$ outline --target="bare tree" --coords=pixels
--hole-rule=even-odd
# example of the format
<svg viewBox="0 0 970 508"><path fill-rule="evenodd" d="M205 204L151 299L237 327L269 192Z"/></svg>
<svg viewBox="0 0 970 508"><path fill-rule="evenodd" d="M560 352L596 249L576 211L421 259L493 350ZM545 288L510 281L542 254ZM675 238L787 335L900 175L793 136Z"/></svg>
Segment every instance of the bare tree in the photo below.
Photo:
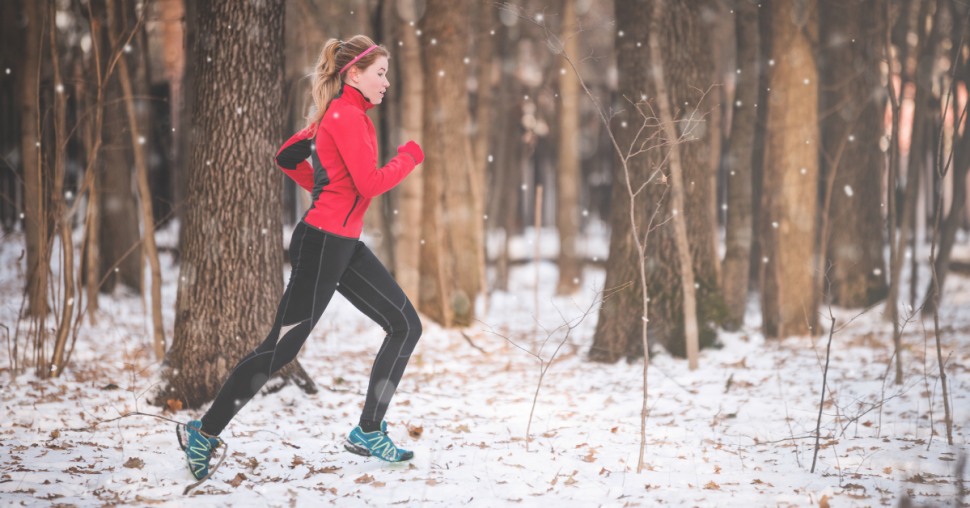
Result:
<svg viewBox="0 0 970 508"><path fill-rule="evenodd" d="M446 326L467 326L475 316L475 297L479 293L482 215L478 214L474 193L474 169L470 139L466 134L469 123L466 67L463 61L467 54L468 11L466 5L445 0L430 0L418 25L423 32L420 40L424 71L423 134L425 156L422 222L408 226L422 228L420 263L421 281L419 308L432 319Z"/></svg>
<svg viewBox="0 0 970 508"><path fill-rule="evenodd" d="M707 127L706 111L717 105L704 99L714 79L714 67L707 50L706 31L699 3L664 0L657 38L663 62L657 62L648 42L654 12L652 3L616 2L619 91L623 100L650 105L649 135L636 129L643 121L637 107L619 113L612 126L620 146L643 145L643 140L634 142L641 134L663 146L662 150L645 150L643 156L629 160L633 190L642 188L645 204L631 209L638 224L646 224L658 209L661 217L676 219L672 226L660 228L645 247L645 273L653 310L649 324L652 336L676 356L687 356L687 329L696 325L699 348L713 343L717 333L707 323L720 321L724 309L717 273L716 237L711 195L710 138L715 133ZM645 353L637 332L643 323L641 310L644 288L635 285L617 294L601 307L590 358L596 361L614 362L623 356L635 357ZM612 190L610 256L607 262L606 287L615 287L639 277L637 247L630 233L631 200L625 187L624 163L617 158ZM683 185L683 203L673 203L673 188L658 181L645 185L661 169L667 177L679 172ZM660 83L664 87L674 134L664 132L667 126L660 106ZM683 217L689 250L679 240L679 217ZM688 300L696 301L696 319L685 318ZM690 149L681 153L670 147L678 141L690 140ZM657 64L663 65L663 82L655 80L654 74ZM681 269L686 260L690 259L693 275Z"/></svg>
<svg viewBox="0 0 970 508"><path fill-rule="evenodd" d="M727 160L727 223L725 229L725 253L723 273L723 288L725 301L730 318L724 325L733 328L739 328L743 323L748 293L751 245L754 233L752 221L752 159L758 110L759 55L760 35L758 25L758 6L755 0L739 0L736 5L735 16L737 47L737 75L735 99Z"/></svg>
<svg viewBox="0 0 970 508"><path fill-rule="evenodd" d="M884 134L885 92L881 85L882 75L880 67L883 55L880 39L884 29L882 16L872 16L871 12L883 12L882 0L867 0L863 2L841 2L837 0L820 0L820 68L819 118L822 140L822 181L825 189L819 255L825 255L827 264L816 273L816 298L821 300L823 274L827 273L830 283L832 304L848 307L867 307L885 298L887 293L886 268L882 253L885 246L882 212L884 199L880 193L870 191L875 182L881 181L885 164L880 142Z"/></svg>
<svg viewBox="0 0 970 508"><path fill-rule="evenodd" d="M760 268L763 325L765 337L777 338L818 332L813 293L815 268L818 157L819 139L817 100L818 92L817 68L811 44L817 39L817 13L815 0L781 0L772 4L772 42L768 120L766 133L760 233L763 262Z"/></svg>
<svg viewBox="0 0 970 508"><path fill-rule="evenodd" d="M562 71L558 75L560 101L558 143L558 171L556 175L556 225L559 235L559 257L558 261L559 275L556 294L562 295L574 293L579 287L582 276L582 261L576 249L579 232L579 187L580 183L579 104L580 97L578 81L573 73L565 72L567 64L563 61L561 65ZM579 54L579 37L568 37L575 30L576 16L576 0L565 0L562 21L562 39L566 41L564 51L568 54L575 55Z"/></svg>
<svg viewBox="0 0 970 508"><path fill-rule="evenodd" d="M422 228L416 226L421 222L422 213L424 164L417 166L399 186L399 199L396 238L395 277L411 301L418 302L420 291L420 255ZM420 47L413 23L418 19L415 0L404 0L398 3L399 32L402 43L399 47L401 95L400 101L401 115L401 124L405 137L423 146L422 117L424 94L424 77Z"/></svg>
<svg viewBox="0 0 970 508"><path fill-rule="evenodd" d="M168 399L180 399L186 407L196 407L213 399L235 362L263 340L270 329L283 288L282 273L280 181L272 161L281 140L284 6L282 0L248 3L222 0L198 3L186 31L200 34L189 54L194 80L191 106L198 139L192 151L184 219L183 246L176 311L175 336L162 371L164 382L155 394L154 403L164 405ZM275 376L311 392L316 389L297 361L290 364Z"/></svg>

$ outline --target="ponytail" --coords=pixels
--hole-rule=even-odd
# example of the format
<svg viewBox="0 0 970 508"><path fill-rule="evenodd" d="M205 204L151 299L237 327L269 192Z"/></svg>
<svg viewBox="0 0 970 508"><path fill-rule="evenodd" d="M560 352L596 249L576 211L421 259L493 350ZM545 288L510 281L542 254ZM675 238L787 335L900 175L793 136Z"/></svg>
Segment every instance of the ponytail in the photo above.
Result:
<svg viewBox="0 0 970 508"><path fill-rule="evenodd" d="M375 45L374 41L365 35L357 35L347 41L341 41L337 39L329 39L323 46L314 70L311 93L315 106L308 118L308 126L314 126L321 120L330 103L340 90L343 84L343 77L340 70L369 47ZM384 46L380 45L355 62L354 66L365 69L371 65L378 57L383 56L389 58L390 54Z"/></svg>

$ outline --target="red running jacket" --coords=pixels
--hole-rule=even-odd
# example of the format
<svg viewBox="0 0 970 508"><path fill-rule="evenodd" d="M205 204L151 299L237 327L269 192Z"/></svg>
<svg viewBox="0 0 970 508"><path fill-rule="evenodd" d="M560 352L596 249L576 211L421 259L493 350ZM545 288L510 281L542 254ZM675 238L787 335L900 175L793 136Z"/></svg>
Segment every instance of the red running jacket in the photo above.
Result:
<svg viewBox="0 0 970 508"><path fill-rule="evenodd" d="M382 168L377 168L378 153L375 129L365 110L375 107L355 86L343 84L318 125L305 128L290 138L277 153L276 161L281 170L312 195L312 203L302 221L320 230L350 238L359 238L363 224L363 218L372 198L391 189L406 177L415 167L417 161L409 153L400 153Z"/></svg>

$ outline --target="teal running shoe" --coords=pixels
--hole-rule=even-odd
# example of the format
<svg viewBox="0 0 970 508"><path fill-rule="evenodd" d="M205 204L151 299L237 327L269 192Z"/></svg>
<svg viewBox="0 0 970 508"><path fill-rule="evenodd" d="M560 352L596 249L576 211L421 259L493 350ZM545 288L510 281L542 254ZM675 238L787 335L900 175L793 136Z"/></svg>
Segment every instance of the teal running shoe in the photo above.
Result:
<svg viewBox="0 0 970 508"><path fill-rule="evenodd" d="M352 430L344 444L345 450L366 457L372 456L388 462L402 462L412 459L415 454L411 451L400 449L393 443L387 435L387 422L381 421L380 430L368 433L364 432L359 425Z"/></svg>
<svg viewBox="0 0 970 508"><path fill-rule="evenodd" d="M192 420L186 424L186 427L183 432L182 425L177 425L176 430L180 447L185 452L187 463L192 474L198 481L204 478L210 473L208 468L212 451L221 444L220 438L208 438L202 435L197 429L201 429L202 423L198 420Z"/></svg>

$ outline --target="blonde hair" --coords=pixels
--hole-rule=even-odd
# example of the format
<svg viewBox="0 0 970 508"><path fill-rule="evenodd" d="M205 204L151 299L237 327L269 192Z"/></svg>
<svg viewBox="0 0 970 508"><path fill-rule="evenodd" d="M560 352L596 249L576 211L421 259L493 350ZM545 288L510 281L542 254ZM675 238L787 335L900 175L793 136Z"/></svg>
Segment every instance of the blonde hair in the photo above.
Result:
<svg viewBox="0 0 970 508"><path fill-rule="evenodd" d="M339 72L342 68L363 52L375 44L373 40L365 35L357 35L346 41L341 41L337 39L330 39L324 44L315 67L311 92L315 105L315 110L308 116L308 126L316 125L323 116L334 97L339 91L343 83L342 76ZM381 56L389 58L390 54L384 45L381 45L370 51L354 64L355 68L366 69Z"/></svg>

